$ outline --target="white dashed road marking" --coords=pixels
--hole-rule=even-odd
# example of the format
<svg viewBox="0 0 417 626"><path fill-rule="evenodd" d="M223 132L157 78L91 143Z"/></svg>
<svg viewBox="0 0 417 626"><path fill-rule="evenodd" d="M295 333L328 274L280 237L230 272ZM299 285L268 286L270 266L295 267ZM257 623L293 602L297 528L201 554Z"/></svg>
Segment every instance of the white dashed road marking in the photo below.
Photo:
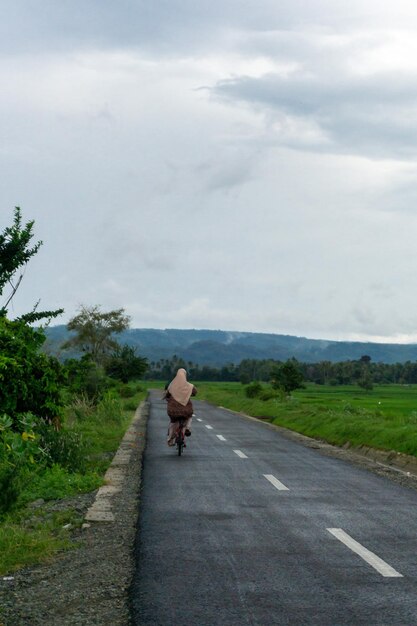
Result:
<svg viewBox="0 0 417 626"><path fill-rule="evenodd" d="M264 477L273 485L279 490L289 490L286 486L275 477L273 475L265 474L264 473Z"/></svg>
<svg viewBox="0 0 417 626"><path fill-rule="evenodd" d="M248 458L247 455L245 455L242 451L238 450L233 450L234 453L241 458Z"/></svg>
<svg viewBox="0 0 417 626"><path fill-rule="evenodd" d="M379 557L360 544L344 531L339 528L327 528L327 531L333 535L380 573L383 577L403 577L403 575L398 572Z"/></svg>
<svg viewBox="0 0 417 626"><path fill-rule="evenodd" d="M226 441L225 437L221 435L216 435L218 439L222 441Z"/></svg>
<svg viewBox="0 0 417 626"><path fill-rule="evenodd" d="M205 427L208 429L212 429L214 428L210 425L206 424Z"/></svg>
<svg viewBox="0 0 417 626"><path fill-rule="evenodd" d="M196 417L197 421L201 422L204 421L200 418L197 418Z"/></svg>

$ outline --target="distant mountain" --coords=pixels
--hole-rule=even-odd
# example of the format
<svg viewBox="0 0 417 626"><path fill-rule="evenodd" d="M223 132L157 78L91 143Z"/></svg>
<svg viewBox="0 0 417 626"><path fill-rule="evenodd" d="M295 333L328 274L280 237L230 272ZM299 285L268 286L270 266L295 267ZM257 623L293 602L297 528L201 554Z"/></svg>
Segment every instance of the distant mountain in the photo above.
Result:
<svg viewBox="0 0 417 626"><path fill-rule="evenodd" d="M304 362L315 362L326 360L333 362L358 359L363 355L369 355L373 361L389 363L412 361L417 361L417 344L387 344L318 340L286 335L215 330L145 329L129 329L117 337L121 343L126 343L137 348L139 354L146 357L151 361L169 358L174 355L201 365L221 366L228 363L238 364L244 358L285 360L292 357ZM46 330L48 351L63 358L76 355L73 351L63 353L59 348L69 335L65 326L53 326Z"/></svg>

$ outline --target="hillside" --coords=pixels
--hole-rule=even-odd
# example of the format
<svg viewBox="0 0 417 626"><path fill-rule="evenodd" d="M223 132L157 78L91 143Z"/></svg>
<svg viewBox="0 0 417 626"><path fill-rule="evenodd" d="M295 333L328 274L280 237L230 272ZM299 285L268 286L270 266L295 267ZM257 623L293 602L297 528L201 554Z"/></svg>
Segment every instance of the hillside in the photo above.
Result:
<svg viewBox="0 0 417 626"><path fill-rule="evenodd" d="M204 365L220 366L230 362L237 363L246 358L283 360L292 357L304 362L315 362L326 360L333 362L358 359L365 354L370 356L373 361L389 363L412 361L417 361L417 344L387 344L318 340L286 335L215 330L145 329L131 329L119 335L119 341L137 347L139 353L152 361L169 358L175 354L185 360ZM46 328L48 350L62 358L74 355L60 352L60 347L68 335L65 325Z"/></svg>

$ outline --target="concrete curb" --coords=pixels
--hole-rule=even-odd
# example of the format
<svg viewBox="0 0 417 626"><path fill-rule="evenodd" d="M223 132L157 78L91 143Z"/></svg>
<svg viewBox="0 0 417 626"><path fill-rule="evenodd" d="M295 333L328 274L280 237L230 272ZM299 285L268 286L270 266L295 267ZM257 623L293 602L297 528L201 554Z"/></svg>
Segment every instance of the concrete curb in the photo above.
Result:
<svg viewBox="0 0 417 626"><path fill-rule="evenodd" d="M417 458L413 456L398 452L393 450L389 451L364 446L354 447L348 442L342 446L337 446L324 441L315 439L308 436L275 424L266 421L262 418L255 417L220 406L218 407L240 416L263 424L280 432L286 437L304 444L310 447L331 449L341 451L349 451L349 453L373 462L379 465L407 475L413 475L417 476Z"/></svg>
<svg viewBox="0 0 417 626"><path fill-rule="evenodd" d="M407 474L413 474L417 475L417 458L413 456L395 451L387 451L371 448L366 446L356 447L351 447L349 442L343 446L343 448L374 461L385 466L387 466Z"/></svg>
<svg viewBox="0 0 417 626"><path fill-rule="evenodd" d="M123 485L127 470L137 438L137 427L144 414L147 404L146 400L141 402L136 411L132 421L126 432L114 457L111 464L104 477L106 484L99 488L92 506L88 510L85 517L86 522L115 522L115 515L112 509L112 499L114 495L120 491Z"/></svg>

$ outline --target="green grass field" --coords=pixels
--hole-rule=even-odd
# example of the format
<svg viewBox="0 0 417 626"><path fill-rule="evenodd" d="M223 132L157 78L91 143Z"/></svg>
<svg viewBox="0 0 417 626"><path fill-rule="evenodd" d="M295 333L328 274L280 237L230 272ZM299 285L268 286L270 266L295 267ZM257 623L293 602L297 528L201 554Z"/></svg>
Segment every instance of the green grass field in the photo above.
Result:
<svg viewBox="0 0 417 626"><path fill-rule="evenodd" d="M307 384L305 389L297 390L289 400L282 400L278 397L263 401L258 398L251 399L246 397L243 386L238 383L199 383L197 398L257 417L268 418L271 422L310 436L338 445L342 445L348 442L355 446L365 445L386 450L393 450L417 456L417 386L386 385L374 387L373 391L367 393L355 386L323 386Z"/></svg>

